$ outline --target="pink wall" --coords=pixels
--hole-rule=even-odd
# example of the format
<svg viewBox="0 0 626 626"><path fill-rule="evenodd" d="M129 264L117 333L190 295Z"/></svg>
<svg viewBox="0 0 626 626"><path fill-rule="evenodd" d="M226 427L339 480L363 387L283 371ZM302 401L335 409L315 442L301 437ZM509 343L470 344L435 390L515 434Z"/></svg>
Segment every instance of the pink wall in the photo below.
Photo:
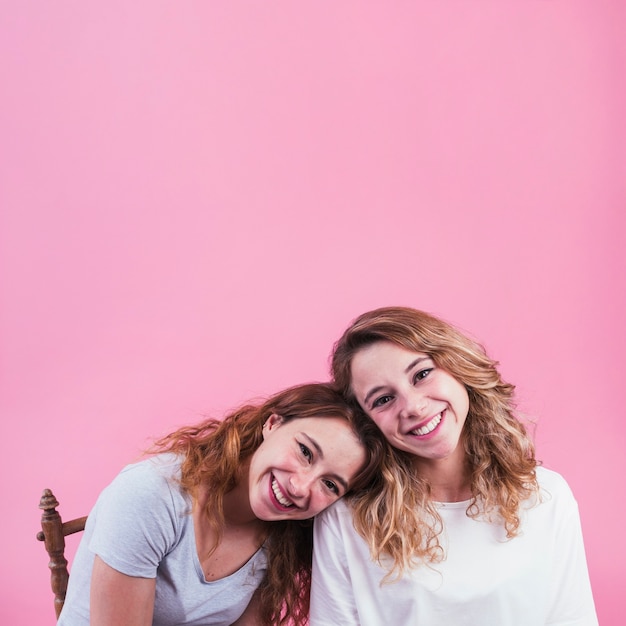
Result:
<svg viewBox="0 0 626 626"><path fill-rule="evenodd" d="M601 625L622 626L626 576L625 505L626 433L623 404L625 336L624 259L626 60L623 29L626 12L620 0L486 0L431 2L84 2L24 0L0 7L0 265L2 534L12 539L2 550L0 624L53 624L44 551L35 540L41 489L54 487L66 517L86 513L100 489L145 446L149 437L296 382L325 379L330 346L354 315L385 304L412 305L440 314L481 338L517 387L523 410L537 417L539 457L566 476L579 498L591 573Z"/></svg>

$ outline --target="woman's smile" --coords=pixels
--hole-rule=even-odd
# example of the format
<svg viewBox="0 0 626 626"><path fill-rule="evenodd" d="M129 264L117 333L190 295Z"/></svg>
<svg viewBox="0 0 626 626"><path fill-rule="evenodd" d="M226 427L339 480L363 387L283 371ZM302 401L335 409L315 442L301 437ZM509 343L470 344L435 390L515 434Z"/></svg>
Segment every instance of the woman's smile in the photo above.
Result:
<svg viewBox="0 0 626 626"><path fill-rule="evenodd" d="M279 510L288 510L297 506L289 499L288 499L275 477L272 474L270 477L270 498L276 501L276 505Z"/></svg>
<svg viewBox="0 0 626 626"><path fill-rule="evenodd" d="M307 519L315 516L346 493L350 483L365 461L365 450L346 420L330 417L310 417L284 421L279 415L272 415L268 419L263 430L263 441L252 457L249 468L248 487L251 510L257 518L269 521L283 519Z"/></svg>
<svg viewBox="0 0 626 626"><path fill-rule="evenodd" d="M437 366L430 355L413 351L388 341L381 341L365 346L354 355L351 368L353 393L365 411L378 426L390 443L397 448L410 452L426 461L443 459L463 453L459 443L469 408L469 399L466 388L445 370Z"/></svg>
<svg viewBox="0 0 626 626"><path fill-rule="evenodd" d="M419 437L424 437L434 432L441 423L445 414L446 410L445 409L439 413L432 418L427 421L426 423L419 427L409 430L408 434L413 435Z"/></svg>

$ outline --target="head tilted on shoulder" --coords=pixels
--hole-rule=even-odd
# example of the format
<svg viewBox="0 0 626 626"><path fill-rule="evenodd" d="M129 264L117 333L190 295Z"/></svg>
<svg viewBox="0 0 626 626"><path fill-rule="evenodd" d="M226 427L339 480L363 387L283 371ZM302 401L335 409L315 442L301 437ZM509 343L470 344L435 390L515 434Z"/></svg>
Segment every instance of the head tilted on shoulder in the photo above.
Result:
<svg viewBox="0 0 626 626"><path fill-rule="evenodd" d="M275 394L259 404L248 404L227 415L223 420L209 419L199 424L182 428L157 442L153 451L170 451L182 455L181 484L192 496L202 489L207 494L205 508L207 518L219 537L224 523L224 502L235 489L248 494L253 513L267 522L267 535L264 545L268 560L267 574L260 588L262 624L306 623L308 615L312 551L312 526L310 518L344 494L366 491L370 481L377 476L379 463L388 447L375 425L362 416L360 409L351 406L333 386L327 383L312 383L295 386ZM248 488L241 490L242 480Z"/></svg>
<svg viewBox="0 0 626 626"><path fill-rule="evenodd" d="M347 491L362 488L376 472L380 458L384 453L384 445L379 434L363 416L360 408L347 402L341 393L330 383L310 383L295 386L275 394L259 407L256 428L261 424L267 432L271 416L279 416L281 423L288 424L293 421L309 418L328 421L327 427L329 435L333 437L338 428L349 428L355 444L362 448L364 455L363 463L349 482ZM259 441L257 448L261 445Z"/></svg>
<svg viewBox="0 0 626 626"><path fill-rule="evenodd" d="M158 441L153 451L170 451L183 455L182 484L192 495L198 486L208 486L211 494L219 499L241 479L241 469L274 438L268 432L279 432L286 427L293 431L298 426L316 423L325 440L332 440L340 432L348 435L344 440L346 445L362 453L362 461L346 482L343 492L362 488L376 472L380 458L384 453L385 445L376 429L360 416L360 409L347 403L343 397L330 383L309 383L291 387L275 394L258 404L245 404L222 419L210 418L196 425L184 427Z"/></svg>
<svg viewBox="0 0 626 626"><path fill-rule="evenodd" d="M351 491L366 484L377 468L382 446L379 434L364 419L356 420L358 409L350 407L339 393L326 384L313 384L290 389L279 394L266 403L261 414L263 422L262 442L250 456L248 482L251 508L257 518L272 521L283 519L307 519L314 516Z"/></svg>

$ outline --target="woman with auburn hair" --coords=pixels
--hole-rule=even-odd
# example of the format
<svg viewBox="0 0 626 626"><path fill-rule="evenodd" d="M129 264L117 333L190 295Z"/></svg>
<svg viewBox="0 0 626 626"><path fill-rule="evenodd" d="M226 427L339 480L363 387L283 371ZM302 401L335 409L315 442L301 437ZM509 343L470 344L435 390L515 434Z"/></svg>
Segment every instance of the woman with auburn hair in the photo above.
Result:
<svg viewBox="0 0 626 626"><path fill-rule="evenodd" d="M315 519L311 615L311 626L379 626L383 624L442 626L597 626L597 620L586 563L577 504L563 477L538 465L532 441L513 410L513 386L503 381L494 363L480 345L444 321L412 308L390 307L367 312L356 319L335 345L331 363L334 381L350 402L358 403L397 451L384 460L376 488L339 502Z"/></svg>
<svg viewBox="0 0 626 626"><path fill-rule="evenodd" d="M308 384L281 391L259 406L247 405L221 420L209 419L197 425L182 428L156 442L150 457L125 468L100 496L88 519L84 535L74 560L66 601L58 623L62 626L134 626L259 624L266 625L306 624L308 618L312 549L312 517L346 494L366 487L388 445L374 426L356 418L356 413L329 384Z"/></svg>

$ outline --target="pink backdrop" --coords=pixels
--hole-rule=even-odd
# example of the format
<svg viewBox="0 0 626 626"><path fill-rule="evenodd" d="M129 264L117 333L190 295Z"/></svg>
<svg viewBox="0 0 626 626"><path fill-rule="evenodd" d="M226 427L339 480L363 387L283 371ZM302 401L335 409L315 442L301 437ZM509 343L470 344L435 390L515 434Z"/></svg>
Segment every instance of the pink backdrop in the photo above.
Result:
<svg viewBox="0 0 626 626"><path fill-rule="evenodd" d="M567 477L580 502L591 574L601 625L622 626L626 583L625 422L623 406L626 303L624 277L626 6L619 0L483 0L428 2L83 2L5 1L0 9L0 258L2 537L0 624L53 624L45 553L34 537L39 521L38 500L43 487L54 487L66 517L87 513L100 489L147 445L149 437L296 382L326 379L330 346L351 319L368 308L391 304L413 305L441 315L480 337L517 387L522 410L538 418L538 456Z"/></svg>

